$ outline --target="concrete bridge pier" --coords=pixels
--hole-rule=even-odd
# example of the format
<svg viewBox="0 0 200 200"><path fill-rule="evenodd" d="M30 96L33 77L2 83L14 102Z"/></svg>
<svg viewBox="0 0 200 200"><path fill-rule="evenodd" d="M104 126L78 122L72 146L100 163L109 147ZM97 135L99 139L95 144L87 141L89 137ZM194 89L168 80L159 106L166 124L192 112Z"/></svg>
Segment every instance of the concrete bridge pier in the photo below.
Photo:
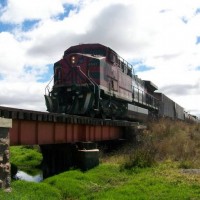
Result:
<svg viewBox="0 0 200 200"><path fill-rule="evenodd" d="M10 158L10 153L9 148L10 144L9 129L10 128L12 127L12 120L3 118L0 117L0 188L1 188L8 192L11 191L10 185L11 183L11 175Z"/></svg>
<svg viewBox="0 0 200 200"><path fill-rule="evenodd" d="M77 167L84 171L88 170L98 165L99 165L99 149L97 149L97 147L96 143L92 142L78 142L76 145L76 149L75 154L76 152L75 161L77 163L75 163Z"/></svg>

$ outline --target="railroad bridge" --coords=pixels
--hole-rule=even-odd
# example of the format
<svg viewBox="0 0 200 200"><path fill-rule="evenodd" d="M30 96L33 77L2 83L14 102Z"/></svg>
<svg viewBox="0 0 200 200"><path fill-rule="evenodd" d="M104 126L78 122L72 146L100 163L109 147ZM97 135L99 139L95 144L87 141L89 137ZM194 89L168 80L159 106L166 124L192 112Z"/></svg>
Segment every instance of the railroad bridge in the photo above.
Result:
<svg viewBox="0 0 200 200"><path fill-rule="evenodd" d="M27 110L4 107L0 107L0 171L2 167L5 172L7 167L8 178L10 175L10 170L6 163L7 162L9 163L9 145L40 145L41 151L43 155L43 162L42 164L44 169L43 174L45 176L53 175L66 170L75 164L84 170L91 168L98 164L98 150L95 142L108 141L116 141L124 137L126 133L127 127L139 128L139 123L126 121L100 119L64 114L51 113ZM0 187L8 188L9 181L4 178L1 177L1 171L0 172ZM5 180L1 184L1 178ZM7 161L4 161L7 158Z"/></svg>

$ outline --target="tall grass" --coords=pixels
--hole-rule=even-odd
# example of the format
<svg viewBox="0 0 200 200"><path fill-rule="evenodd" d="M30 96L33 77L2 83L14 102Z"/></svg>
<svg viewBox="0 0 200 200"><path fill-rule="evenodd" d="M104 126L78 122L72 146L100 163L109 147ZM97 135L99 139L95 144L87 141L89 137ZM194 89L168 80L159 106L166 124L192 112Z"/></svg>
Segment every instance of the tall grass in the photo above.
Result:
<svg viewBox="0 0 200 200"><path fill-rule="evenodd" d="M125 168L138 167L150 167L156 163L161 161L170 160L178 162L181 168L200 168L200 124L190 124L180 121L173 121L166 119L161 119L161 120L154 122L149 123L147 129L141 133L141 142L137 145L129 152L129 156L124 165Z"/></svg>

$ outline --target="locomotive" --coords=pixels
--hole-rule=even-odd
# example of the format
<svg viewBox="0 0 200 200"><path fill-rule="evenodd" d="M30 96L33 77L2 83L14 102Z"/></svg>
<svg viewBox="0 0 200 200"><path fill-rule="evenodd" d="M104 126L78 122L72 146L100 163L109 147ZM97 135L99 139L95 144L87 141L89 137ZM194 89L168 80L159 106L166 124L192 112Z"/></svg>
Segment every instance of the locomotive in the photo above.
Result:
<svg viewBox="0 0 200 200"><path fill-rule="evenodd" d="M104 118L119 119L140 120L144 121L149 116L157 115L159 110L159 100L154 96L154 91L158 89L157 86L150 81L141 80L138 76L134 74L133 66L117 54L115 51L108 47L101 44L96 43L94 44L81 44L74 46L72 46L65 51L61 60L57 61L54 65L53 87L50 91L50 82L45 89L45 100L47 108L47 111L57 113L62 113Z"/></svg>
<svg viewBox="0 0 200 200"><path fill-rule="evenodd" d="M114 118L143 121L153 117L167 117L173 119L183 120L191 122L199 122L198 117L197 117L186 112L183 108L164 94L157 92L158 87L150 81L141 80L138 76L134 74L133 66L121 57L114 51L112 49L101 44L81 44L71 47L66 50L62 59L54 64L54 75L52 80L54 81L52 89L49 88L50 82L45 89L45 100L48 112L63 113L88 116L93 117L109 118L116 119Z"/></svg>

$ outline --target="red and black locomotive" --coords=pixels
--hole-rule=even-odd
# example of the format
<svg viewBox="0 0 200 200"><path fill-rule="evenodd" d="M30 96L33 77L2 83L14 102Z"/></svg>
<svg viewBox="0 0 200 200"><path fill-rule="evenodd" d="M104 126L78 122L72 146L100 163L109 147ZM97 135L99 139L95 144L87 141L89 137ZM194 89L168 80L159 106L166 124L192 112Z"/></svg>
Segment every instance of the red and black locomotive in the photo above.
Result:
<svg viewBox="0 0 200 200"><path fill-rule="evenodd" d="M154 91L158 88L150 81L144 81L135 76L133 70L132 65L119 56L117 53L108 47L100 44L81 44L68 48L64 53L63 58L54 64L54 82L51 92L47 87L45 98L48 112L66 113L70 114L91 116L93 117L130 119L133 120L137 119L137 120L146 118L149 114L158 113L158 108L159 106L158 101L154 96Z"/></svg>

